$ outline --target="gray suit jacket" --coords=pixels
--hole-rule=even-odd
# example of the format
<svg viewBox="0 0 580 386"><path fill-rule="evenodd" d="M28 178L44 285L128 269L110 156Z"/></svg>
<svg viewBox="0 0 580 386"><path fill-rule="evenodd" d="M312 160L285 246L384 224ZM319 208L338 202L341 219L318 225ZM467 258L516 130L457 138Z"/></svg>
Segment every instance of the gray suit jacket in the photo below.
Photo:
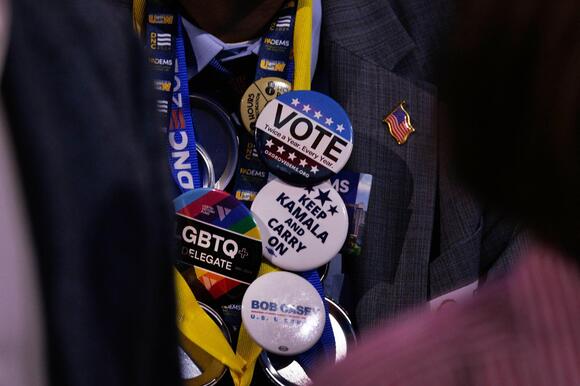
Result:
<svg viewBox="0 0 580 386"><path fill-rule="evenodd" d="M408 309L477 279L481 271L487 271L492 278L507 271L526 241L508 220L491 212L458 188L450 177L449 166L444 163L437 123L437 87L432 83L434 58L440 50L440 43L448 32L448 22L451 18L451 0L322 0L323 9L320 63L329 79L330 93L349 113L355 129L355 147L348 169L372 174L374 178L367 219L367 230L362 256L355 261L345 261L347 277L352 288L354 303L349 310L360 328L371 327ZM405 145L397 145L381 119L402 100L406 101L416 131ZM123 18L129 19L129 0L110 0L123 8Z"/></svg>
<svg viewBox="0 0 580 386"><path fill-rule="evenodd" d="M360 329L371 327L412 307L476 280L482 270L492 277L506 271L525 244L525 239L508 220L491 212L459 189L452 179L442 151L440 131L437 124L437 88L431 81L433 74L433 60L448 29L446 24L450 17L449 1L417 0L393 1L361 0L324 0L321 59L329 80L330 93L349 113L355 130L354 149L348 169L374 175L362 256L354 261L346 261L346 274L352 288L354 303L350 311ZM405 145L398 145L381 119L403 100L407 101L411 119L416 131Z"/></svg>

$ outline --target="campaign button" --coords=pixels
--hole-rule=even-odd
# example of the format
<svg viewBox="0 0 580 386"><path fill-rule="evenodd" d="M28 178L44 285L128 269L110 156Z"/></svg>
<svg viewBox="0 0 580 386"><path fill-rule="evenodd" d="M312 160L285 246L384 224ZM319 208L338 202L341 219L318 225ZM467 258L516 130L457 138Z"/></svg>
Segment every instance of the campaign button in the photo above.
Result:
<svg viewBox="0 0 580 386"><path fill-rule="evenodd" d="M248 333L261 347L270 352L281 355L293 355L308 351L320 338L324 329L325 319L325 311L322 299L314 287L307 281L298 275L288 272L273 272L262 276L255 280L247 290L242 301L242 321Z"/></svg>
<svg viewBox="0 0 580 386"><path fill-rule="evenodd" d="M178 240L179 262L193 266L197 278L215 300L231 292L240 285L248 285L256 278L261 264L262 252L261 240L259 230L253 216L247 207L226 192L210 189L197 189L182 194L174 200L174 204L177 220L176 236Z"/></svg>
<svg viewBox="0 0 580 386"><path fill-rule="evenodd" d="M348 229L348 216L346 207L339 194L334 190L329 182L325 182L319 185L305 188L290 185L278 179L274 179L264 186L256 196L251 208L255 216L263 240L262 245L264 257L280 268L292 271L305 271L317 268L324 265L337 255L346 240Z"/></svg>
<svg viewBox="0 0 580 386"><path fill-rule="evenodd" d="M244 126L249 133L253 135L255 130L255 124L260 114L263 110L267 103L279 96L291 90L292 85L287 80L275 77L266 77L257 80L251 84L242 97L240 104L240 115Z"/></svg>
<svg viewBox="0 0 580 386"><path fill-rule="evenodd" d="M296 185L307 186L314 185L330 178L340 171L346 164L351 155L353 144L353 129L347 114L338 103L326 95L312 91L290 91L278 97L266 105L256 122L256 148L260 157L273 174L286 181Z"/></svg>

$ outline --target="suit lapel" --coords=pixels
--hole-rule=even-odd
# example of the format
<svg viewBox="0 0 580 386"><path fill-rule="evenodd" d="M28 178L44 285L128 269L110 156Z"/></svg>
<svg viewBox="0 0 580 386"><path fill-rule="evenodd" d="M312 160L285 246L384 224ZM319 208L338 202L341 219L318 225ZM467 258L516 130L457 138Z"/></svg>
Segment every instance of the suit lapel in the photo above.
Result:
<svg viewBox="0 0 580 386"><path fill-rule="evenodd" d="M415 48L415 44L388 3L384 2L369 0L323 0L323 28L324 38L330 39L350 51L353 55L376 64L388 70L392 70L399 61Z"/></svg>
<svg viewBox="0 0 580 386"><path fill-rule="evenodd" d="M329 78L330 94L349 112L355 131L355 146L348 169L373 174L373 185L366 225L367 229L363 255L355 261L344 261L350 277L355 301L351 308L360 327L372 326L381 317L393 316L402 310L426 300L428 293L428 271L437 181L437 141L435 125L436 99L434 89L418 87L412 82L392 72L396 65L417 47L389 6L375 1L323 1L322 60ZM391 110L405 99L416 131L405 145L398 145L390 135L382 119Z"/></svg>

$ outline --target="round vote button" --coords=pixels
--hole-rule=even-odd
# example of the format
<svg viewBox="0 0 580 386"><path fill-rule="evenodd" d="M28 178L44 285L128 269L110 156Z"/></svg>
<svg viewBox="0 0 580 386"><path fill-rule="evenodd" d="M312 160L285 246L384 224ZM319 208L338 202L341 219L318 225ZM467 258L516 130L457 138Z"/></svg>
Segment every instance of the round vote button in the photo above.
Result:
<svg viewBox="0 0 580 386"><path fill-rule="evenodd" d="M246 129L250 134L254 134L255 128L255 124L260 114L263 110L267 103L279 96L291 90L292 84L284 79L273 77L266 77L257 80L251 84L242 97L240 104L240 113L243 124Z"/></svg>
<svg viewBox="0 0 580 386"><path fill-rule="evenodd" d="M259 116L256 123L256 147L259 155L270 171L280 178L295 185L310 186L328 179L340 171L346 164L351 155L353 144L353 130L348 116L339 104L326 95L312 91L290 91L269 102Z"/></svg>
<svg viewBox="0 0 580 386"><path fill-rule="evenodd" d="M242 321L249 334L261 347L270 352L281 355L295 355L306 351L313 346L321 337L325 321L325 313L323 301L314 287L300 276L289 272L273 272L262 276L255 280L247 290L242 301Z"/></svg>
<svg viewBox="0 0 580 386"><path fill-rule="evenodd" d="M307 271L324 265L337 255L346 240L348 229L348 216L346 207L342 199L330 183L326 182L316 186L304 188L290 185L278 179L274 179L264 186L256 196L251 208L259 228L262 239L263 256L282 269L293 271Z"/></svg>

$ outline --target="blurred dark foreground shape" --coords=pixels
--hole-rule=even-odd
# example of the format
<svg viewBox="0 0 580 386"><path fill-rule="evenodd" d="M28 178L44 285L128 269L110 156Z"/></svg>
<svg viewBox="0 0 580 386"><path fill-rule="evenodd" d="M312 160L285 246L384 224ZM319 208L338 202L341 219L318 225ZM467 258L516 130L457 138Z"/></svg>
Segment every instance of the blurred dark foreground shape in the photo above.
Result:
<svg viewBox="0 0 580 386"><path fill-rule="evenodd" d="M575 0L562 0L555 2L536 0L488 0L467 2L460 7L458 27L450 46L442 91L450 112L451 130L448 135L452 142L454 161L463 180L475 193L503 209L520 217L539 237L562 247L575 256L580 256L580 135L579 124L580 102L580 3Z"/></svg>
<svg viewBox="0 0 580 386"><path fill-rule="evenodd" d="M172 276L172 214L169 186L161 135L155 128L141 49L129 26L119 15L113 1L51 1L13 0L11 37L2 82L3 97L24 190L24 201L28 210L37 257L43 306L48 364L48 384L56 386L121 386L178 385L178 374Z"/></svg>
<svg viewBox="0 0 580 386"><path fill-rule="evenodd" d="M573 0L550 2L535 0L464 1L458 8L458 23L443 63L442 97L446 101L449 126L443 140L449 140L452 160L464 182L485 201L518 216L537 240L512 273L503 280L485 287L469 303L442 308L440 312L413 315L389 328L369 334L363 344L342 365L322 370L315 379L318 385L513 385L580 385L580 265L580 119L580 2Z"/></svg>

